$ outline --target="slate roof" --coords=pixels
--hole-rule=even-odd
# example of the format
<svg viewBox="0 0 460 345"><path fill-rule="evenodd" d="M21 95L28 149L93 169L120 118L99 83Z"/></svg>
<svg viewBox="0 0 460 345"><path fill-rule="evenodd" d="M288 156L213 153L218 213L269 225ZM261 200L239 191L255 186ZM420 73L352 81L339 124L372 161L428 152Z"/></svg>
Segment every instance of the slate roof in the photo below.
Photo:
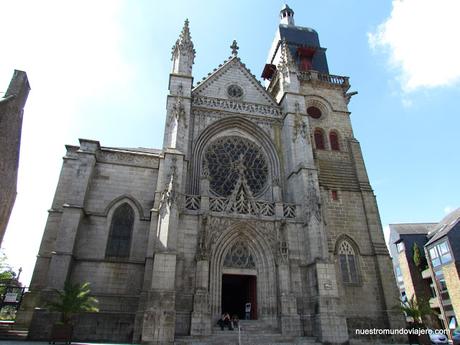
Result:
<svg viewBox="0 0 460 345"><path fill-rule="evenodd" d="M457 209L450 213L440 221L432 231L428 234L429 240L426 245L430 245L439 239L447 235L460 221L460 208Z"/></svg>
<svg viewBox="0 0 460 345"><path fill-rule="evenodd" d="M309 47L316 48L317 51L313 58L312 63L313 69L322 73L330 74L325 53L326 49L321 47L319 40L318 33L313 29L308 27L294 26L284 24L280 24L278 29L280 40L286 40L293 56L297 56L297 47Z"/></svg>
<svg viewBox="0 0 460 345"><path fill-rule="evenodd" d="M390 229L395 231L399 234L401 235L416 234L423 234L427 235L437 224L438 223L404 223L400 224L389 224L390 228Z"/></svg>

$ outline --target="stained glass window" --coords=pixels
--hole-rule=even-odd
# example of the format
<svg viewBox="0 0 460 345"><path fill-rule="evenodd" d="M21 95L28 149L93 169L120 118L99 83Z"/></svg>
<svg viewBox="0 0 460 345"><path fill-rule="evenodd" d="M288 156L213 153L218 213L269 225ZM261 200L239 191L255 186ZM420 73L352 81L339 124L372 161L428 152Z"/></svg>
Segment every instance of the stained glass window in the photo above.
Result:
<svg viewBox="0 0 460 345"><path fill-rule="evenodd" d="M268 175L268 169L265 156L260 148L253 142L245 138L236 136L221 137L209 145L205 152L205 156L203 162L203 168L208 170L210 179L210 189L215 195L226 197L230 195L234 189L240 175L244 176L249 187L253 195L255 196L263 192L267 183Z"/></svg>
<svg viewBox="0 0 460 345"><path fill-rule="evenodd" d="M106 253L106 257L129 257L131 240L132 231L134 222L134 213L132 208L126 203L124 203L117 208L113 214L109 236Z"/></svg>
<svg viewBox="0 0 460 345"><path fill-rule="evenodd" d="M358 277L357 264L354 250L352 246L346 241L341 241L338 252L339 258L339 262L342 275L342 279L344 283L358 283Z"/></svg>

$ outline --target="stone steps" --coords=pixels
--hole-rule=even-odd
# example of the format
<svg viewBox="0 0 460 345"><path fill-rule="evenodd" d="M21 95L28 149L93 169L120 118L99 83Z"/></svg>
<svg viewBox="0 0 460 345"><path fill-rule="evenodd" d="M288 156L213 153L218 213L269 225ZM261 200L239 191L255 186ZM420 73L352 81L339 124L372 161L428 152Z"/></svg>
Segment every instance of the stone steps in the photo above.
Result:
<svg viewBox="0 0 460 345"><path fill-rule="evenodd" d="M255 333L250 335L241 335L240 342L239 341L237 331L235 334L229 335L216 334L206 337L176 337L174 344L177 345L295 345L321 345L314 338L308 337L294 337L284 336L280 334L259 334Z"/></svg>
<svg viewBox="0 0 460 345"><path fill-rule="evenodd" d="M14 323L9 324L5 322L1 322L3 323L0 323L0 340L26 340L28 335L28 330L26 329L18 328L14 326Z"/></svg>
<svg viewBox="0 0 460 345"><path fill-rule="evenodd" d="M251 332L270 332L277 333L278 329L272 326L268 325L263 321L259 320L240 320L239 323L240 327L242 331ZM219 326L215 325L213 328L213 333L221 332L221 330ZM229 330L226 327L225 331Z"/></svg>
<svg viewBox="0 0 460 345"><path fill-rule="evenodd" d="M299 337L283 335L275 328L270 326L259 320L253 320L249 321L245 320L240 320L240 328L241 332L239 337L238 329L230 330L226 329L222 330L218 327L213 327L213 334L209 336L198 337L190 336L178 336L175 341L175 345L260 345L286 345L290 344L303 345L319 345L320 343L316 342L315 338L309 337Z"/></svg>

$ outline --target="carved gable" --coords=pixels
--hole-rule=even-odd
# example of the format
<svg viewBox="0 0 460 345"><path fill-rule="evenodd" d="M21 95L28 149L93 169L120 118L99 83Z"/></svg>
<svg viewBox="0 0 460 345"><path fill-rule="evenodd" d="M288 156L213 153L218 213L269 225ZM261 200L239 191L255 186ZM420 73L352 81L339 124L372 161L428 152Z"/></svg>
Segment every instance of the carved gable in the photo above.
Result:
<svg viewBox="0 0 460 345"><path fill-rule="evenodd" d="M193 98L193 106L200 107L209 108L241 113L249 113L266 116L280 116L280 110L275 100L266 91L260 83L237 57L233 57L213 73L201 83L195 87L192 92Z"/></svg>

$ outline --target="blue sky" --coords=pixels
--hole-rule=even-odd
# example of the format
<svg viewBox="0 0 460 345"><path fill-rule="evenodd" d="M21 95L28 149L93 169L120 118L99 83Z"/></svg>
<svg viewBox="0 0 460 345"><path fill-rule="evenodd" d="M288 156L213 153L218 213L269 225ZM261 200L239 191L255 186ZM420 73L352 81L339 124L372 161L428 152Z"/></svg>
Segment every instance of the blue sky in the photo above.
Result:
<svg viewBox="0 0 460 345"><path fill-rule="evenodd" d="M162 144L168 78L171 66L171 48L179 34L185 18L189 18L192 37L197 53L193 70L196 83L230 56L232 39L238 40L240 58L259 78L279 21L278 14L283 2L274 0L194 1L84 1L16 1L0 0L0 29L3 49L0 55L0 92L5 91L15 68L25 70L28 74L32 89L25 110L17 200L3 245L13 268L23 267L23 282L28 284L57 182L66 144L78 144L78 137L99 140L103 146L151 147L160 148ZM448 211L460 206L459 187L458 130L460 123L457 101L460 97L460 51L458 44L460 25L455 15L460 14L460 4L454 0L397 0L393 1L333 0L316 1L292 0L287 3L294 9L296 25L312 27L318 32L322 46L326 48L330 74L350 76L351 90L360 92L349 102L355 137L360 141L370 179L377 198L383 225L402 222L438 222Z"/></svg>

